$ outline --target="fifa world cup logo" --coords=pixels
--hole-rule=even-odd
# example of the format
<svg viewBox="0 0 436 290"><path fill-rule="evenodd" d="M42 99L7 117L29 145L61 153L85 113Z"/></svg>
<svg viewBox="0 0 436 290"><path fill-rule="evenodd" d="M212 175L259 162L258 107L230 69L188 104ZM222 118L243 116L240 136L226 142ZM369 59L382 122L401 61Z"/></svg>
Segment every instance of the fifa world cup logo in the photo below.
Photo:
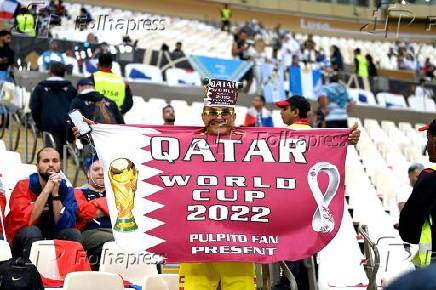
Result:
<svg viewBox="0 0 436 290"><path fill-rule="evenodd" d="M137 188L138 172L133 162L128 159L120 158L111 162L108 174L115 198L116 207L118 211L117 219L113 229L120 232L130 232L136 230L138 227L132 212L134 205L135 192Z"/></svg>

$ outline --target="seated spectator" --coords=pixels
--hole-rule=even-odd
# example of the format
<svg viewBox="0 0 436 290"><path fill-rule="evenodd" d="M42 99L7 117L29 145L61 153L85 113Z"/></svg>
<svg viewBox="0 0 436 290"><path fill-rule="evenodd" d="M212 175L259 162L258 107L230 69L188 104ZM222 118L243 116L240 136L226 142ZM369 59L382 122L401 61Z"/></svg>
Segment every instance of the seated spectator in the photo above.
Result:
<svg viewBox="0 0 436 290"><path fill-rule="evenodd" d="M252 105L247 112L244 122L244 127L273 127L273 124L271 112L265 108L265 98L261 95L253 96Z"/></svg>
<svg viewBox="0 0 436 290"><path fill-rule="evenodd" d="M11 195L9 203L10 210L5 220L5 225L7 237L12 245L11 249L13 257L21 257L28 258L30 253L31 247L33 242L47 239L57 239L81 242L81 235L79 231L75 229L77 205L74 195L73 188L68 186L66 180L61 178L60 169L61 163L60 154L55 149L46 147L41 150L37 153L37 172L30 175L28 179L18 181Z"/></svg>
<svg viewBox="0 0 436 290"><path fill-rule="evenodd" d="M101 94L96 91L94 84L91 78L85 78L78 81L77 86L78 93L76 97L71 102L70 110L76 109L80 111L84 117L88 119L98 123L109 124L124 124L123 116L121 114L115 102L107 98Z"/></svg>
<svg viewBox="0 0 436 290"><path fill-rule="evenodd" d="M39 83L35 88L32 93L30 101L30 107L33 119L36 123L36 127L41 131L47 131L53 135L57 151L62 153L63 147L67 140L67 120L71 102L77 93L71 82L64 79L65 73L65 66L60 63L55 63L50 67L49 76L46 80ZM45 146L53 145L47 139Z"/></svg>
<svg viewBox="0 0 436 290"><path fill-rule="evenodd" d="M89 259L93 270L98 270L100 257L104 243L114 240L109 212L106 200L106 194L104 182L104 171L97 156L93 156L85 160L84 164L88 179L88 186L80 189L75 189L74 193L78 204L77 223L77 228L82 231L82 243Z"/></svg>

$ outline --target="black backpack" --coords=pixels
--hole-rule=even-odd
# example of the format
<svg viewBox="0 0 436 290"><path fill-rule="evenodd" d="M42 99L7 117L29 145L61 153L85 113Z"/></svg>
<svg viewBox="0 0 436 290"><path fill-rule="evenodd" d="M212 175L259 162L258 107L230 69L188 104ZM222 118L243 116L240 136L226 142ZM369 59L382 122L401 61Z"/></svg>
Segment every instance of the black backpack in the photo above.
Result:
<svg viewBox="0 0 436 290"><path fill-rule="evenodd" d="M0 290L44 290L43 283L40 274L39 274L35 265L33 265L29 259L19 258L16 259L12 258L5 261L0 262Z"/></svg>

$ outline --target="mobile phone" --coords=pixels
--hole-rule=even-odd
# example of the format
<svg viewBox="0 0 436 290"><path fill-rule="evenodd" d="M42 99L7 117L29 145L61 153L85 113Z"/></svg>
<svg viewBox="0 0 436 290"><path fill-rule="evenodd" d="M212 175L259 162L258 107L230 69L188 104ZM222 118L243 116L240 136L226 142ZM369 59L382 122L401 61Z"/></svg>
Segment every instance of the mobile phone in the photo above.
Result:
<svg viewBox="0 0 436 290"><path fill-rule="evenodd" d="M85 122L83 120L83 116L79 110L75 109L68 114L75 127L76 127L79 129L80 135L83 135L88 134L91 130L90 126Z"/></svg>

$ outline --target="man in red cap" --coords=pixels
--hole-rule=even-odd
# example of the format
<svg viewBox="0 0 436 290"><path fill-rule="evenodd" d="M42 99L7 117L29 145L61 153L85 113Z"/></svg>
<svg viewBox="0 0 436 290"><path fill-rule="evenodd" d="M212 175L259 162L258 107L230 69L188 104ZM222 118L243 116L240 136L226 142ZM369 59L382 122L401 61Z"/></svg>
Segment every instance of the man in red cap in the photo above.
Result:
<svg viewBox="0 0 436 290"><path fill-rule="evenodd" d="M311 127L308 121L308 114L311 109L310 104L307 99L302 96L293 96L285 100L274 103L281 109L281 116L284 123L291 129L310 129ZM348 143L351 145L356 145L359 139L360 135L360 131L356 122L351 129L350 133L348 137Z"/></svg>
<svg viewBox="0 0 436 290"><path fill-rule="evenodd" d="M436 257L432 249L436 249L436 238L432 237L436 234L435 222L436 214L436 171L432 168L427 168L422 171L417 180L411 195L400 214L399 229L400 236L405 241L414 244L419 244L419 248L418 252L412 261L417 267L424 267L429 265ZM427 150L430 162L436 163L436 119L429 124L419 129L421 131L427 131Z"/></svg>

